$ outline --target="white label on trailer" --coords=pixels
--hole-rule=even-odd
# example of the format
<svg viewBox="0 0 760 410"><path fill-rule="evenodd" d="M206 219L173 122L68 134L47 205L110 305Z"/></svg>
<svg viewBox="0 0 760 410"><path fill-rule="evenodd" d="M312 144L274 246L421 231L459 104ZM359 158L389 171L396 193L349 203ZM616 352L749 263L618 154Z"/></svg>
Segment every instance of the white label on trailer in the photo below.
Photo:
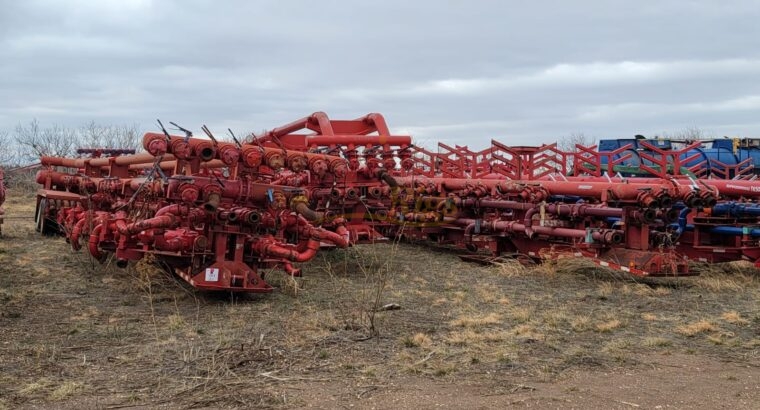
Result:
<svg viewBox="0 0 760 410"><path fill-rule="evenodd" d="M593 186L589 185L580 185L579 184L578 189L588 190L593 188Z"/></svg>
<svg viewBox="0 0 760 410"><path fill-rule="evenodd" d="M206 268L205 273L205 281L210 282L217 282L219 279L219 269L217 268Z"/></svg>
<svg viewBox="0 0 760 410"><path fill-rule="evenodd" d="M713 249L713 252L716 253L724 253L727 251L725 250L726 249L717 248Z"/></svg>

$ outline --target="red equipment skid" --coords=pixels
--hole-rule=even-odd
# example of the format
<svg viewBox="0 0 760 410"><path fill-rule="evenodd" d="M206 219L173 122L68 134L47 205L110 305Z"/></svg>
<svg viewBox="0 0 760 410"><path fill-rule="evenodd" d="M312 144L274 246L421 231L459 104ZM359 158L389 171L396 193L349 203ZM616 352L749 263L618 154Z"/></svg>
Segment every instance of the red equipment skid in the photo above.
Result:
<svg viewBox="0 0 760 410"><path fill-rule="evenodd" d="M333 120L320 112L247 139L243 144L219 142L205 129L211 140L147 132L143 140L144 153L95 158L41 158L46 169L38 173L37 181L44 186L38 197L38 230L61 229L75 250L84 246L100 261L112 254L119 267L150 253L198 289L269 292L262 269L278 267L295 276L301 273L292 263L310 261L321 247L346 247L353 243L370 243L393 237L407 237L537 261L572 256L587 257L599 264L640 276L689 275L689 260L721 261L760 258L760 228L754 229L760 210L751 203L760 193L756 181L703 180L681 174L682 164L693 163L693 158L681 158L685 150L646 157L651 178L618 178L602 172L603 166L613 167L625 161L627 147L601 154L592 147L577 146L573 152L562 151L554 144L537 147L513 147L494 141L484 150L474 151L465 146L439 144L437 153L413 145L409 136L391 134L382 115L374 113L352 120ZM121 153L95 151L96 155Z"/></svg>
<svg viewBox="0 0 760 410"><path fill-rule="evenodd" d="M280 267L290 274L299 276L300 272L292 263L309 261L323 243L339 247L348 247L347 232L340 222L333 223L333 231L312 225L303 215L314 215L307 207L304 190L271 182L272 177L286 165L291 173L301 169L294 163L285 161L301 154L277 149L271 150L248 146L236 146L197 139L147 133L143 141L148 153L107 158L64 159L42 157L42 164L52 168L38 172L37 181L44 186L38 196L38 226L41 231L49 230L51 218L66 236L75 251L85 242L90 253L101 262L112 254L118 266L125 266L129 260L137 260L149 253L172 268L192 285L199 289L254 292L268 292L273 289L263 279L262 268ZM314 162L329 164L324 174L338 172L345 167L345 160L335 156L313 155ZM52 166L75 167L76 173L64 173L53 170ZM230 175L221 171L234 169Z"/></svg>

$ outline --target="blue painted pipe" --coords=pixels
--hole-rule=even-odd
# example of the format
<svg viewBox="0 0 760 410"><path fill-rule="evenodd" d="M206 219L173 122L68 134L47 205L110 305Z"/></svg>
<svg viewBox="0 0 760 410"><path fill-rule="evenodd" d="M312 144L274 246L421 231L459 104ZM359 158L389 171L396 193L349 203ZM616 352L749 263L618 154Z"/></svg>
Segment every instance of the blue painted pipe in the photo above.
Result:
<svg viewBox="0 0 760 410"><path fill-rule="evenodd" d="M739 227L723 226L719 226L710 229L710 233L726 235L737 236L741 236L746 233L753 237L760 237L760 229L758 228Z"/></svg>
<svg viewBox="0 0 760 410"><path fill-rule="evenodd" d="M686 230L687 224L686 225L687 215L691 212L691 208L684 208L680 211L676 227L677 225L676 231L676 235L679 236Z"/></svg>
<svg viewBox="0 0 760 410"><path fill-rule="evenodd" d="M756 204L748 204L732 202L726 202L715 205L712 209L712 215L719 216L760 216L760 207Z"/></svg>
<svg viewBox="0 0 760 410"><path fill-rule="evenodd" d="M760 237L760 228L737 227L729 226L719 226L709 229L707 232L718 235L741 236L745 234L745 230L751 237ZM669 228L675 229L678 235L684 232L690 232L694 230L694 224L686 224L681 227L679 220L679 224L671 224Z"/></svg>

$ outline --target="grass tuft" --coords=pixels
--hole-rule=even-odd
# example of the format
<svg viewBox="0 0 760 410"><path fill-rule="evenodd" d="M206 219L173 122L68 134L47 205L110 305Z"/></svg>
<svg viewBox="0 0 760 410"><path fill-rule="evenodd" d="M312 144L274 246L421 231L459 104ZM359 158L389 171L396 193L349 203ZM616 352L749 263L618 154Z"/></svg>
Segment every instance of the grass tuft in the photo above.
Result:
<svg viewBox="0 0 760 410"><path fill-rule="evenodd" d="M713 331L717 329L714 324L709 321L705 320L701 320L684 325L676 327L677 332L688 337L692 337L698 334Z"/></svg>
<svg viewBox="0 0 760 410"><path fill-rule="evenodd" d="M599 323L595 326L596 331L604 333L612 332L612 331L621 327L623 323L617 319L613 319L605 322Z"/></svg>
<svg viewBox="0 0 760 410"><path fill-rule="evenodd" d="M461 316L451 322L451 325L457 327L478 328L491 325L495 325L501 323L501 316L495 313L490 313L486 315L472 316Z"/></svg>
<svg viewBox="0 0 760 410"><path fill-rule="evenodd" d="M50 399L54 401L60 401L68 398L76 394L82 390L84 386L81 382L69 381L65 382L50 393Z"/></svg>
<svg viewBox="0 0 760 410"><path fill-rule="evenodd" d="M673 345L672 341L666 338L653 336L651 337L646 337L643 339L641 344L645 347L653 348L656 347L667 347Z"/></svg>
<svg viewBox="0 0 760 410"><path fill-rule="evenodd" d="M734 311L729 311L722 313L721 318L727 322L732 324L743 325L748 325L749 321L741 316L738 312Z"/></svg>
<svg viewBox="0 0 760 410"><path fill-rule="evenodd" d="M421 347L426 348L432 346L432 339L427 335L423 333L417 333L412 336L403 338L403 342L404 346L412 348L415 347Z"/></svg>

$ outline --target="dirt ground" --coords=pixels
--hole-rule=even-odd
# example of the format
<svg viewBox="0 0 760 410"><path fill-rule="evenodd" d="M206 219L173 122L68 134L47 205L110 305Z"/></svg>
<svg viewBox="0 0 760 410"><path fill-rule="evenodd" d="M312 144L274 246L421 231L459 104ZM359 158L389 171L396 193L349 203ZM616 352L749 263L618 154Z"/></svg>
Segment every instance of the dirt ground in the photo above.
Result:
<svg viewBox="0 0 760 410"><path fill-rule="evenodd" d="M760 394L760 274L743 264L701 266L701 277L641 282L617 276L574 260L527 269L513 263L485 266L462 262L453 254L411 244L382 244L321 253L296 283L273 271L266 278L278 288L273 294L238 297L197 293L146 262L124 270L92 263L85 253L73 253L62 238L43 238L33 231L33 197L10 196L5 206L7 217L0 242L0 408L415 408L501 408L509 406L532 408L758 408Z"/></svg>

